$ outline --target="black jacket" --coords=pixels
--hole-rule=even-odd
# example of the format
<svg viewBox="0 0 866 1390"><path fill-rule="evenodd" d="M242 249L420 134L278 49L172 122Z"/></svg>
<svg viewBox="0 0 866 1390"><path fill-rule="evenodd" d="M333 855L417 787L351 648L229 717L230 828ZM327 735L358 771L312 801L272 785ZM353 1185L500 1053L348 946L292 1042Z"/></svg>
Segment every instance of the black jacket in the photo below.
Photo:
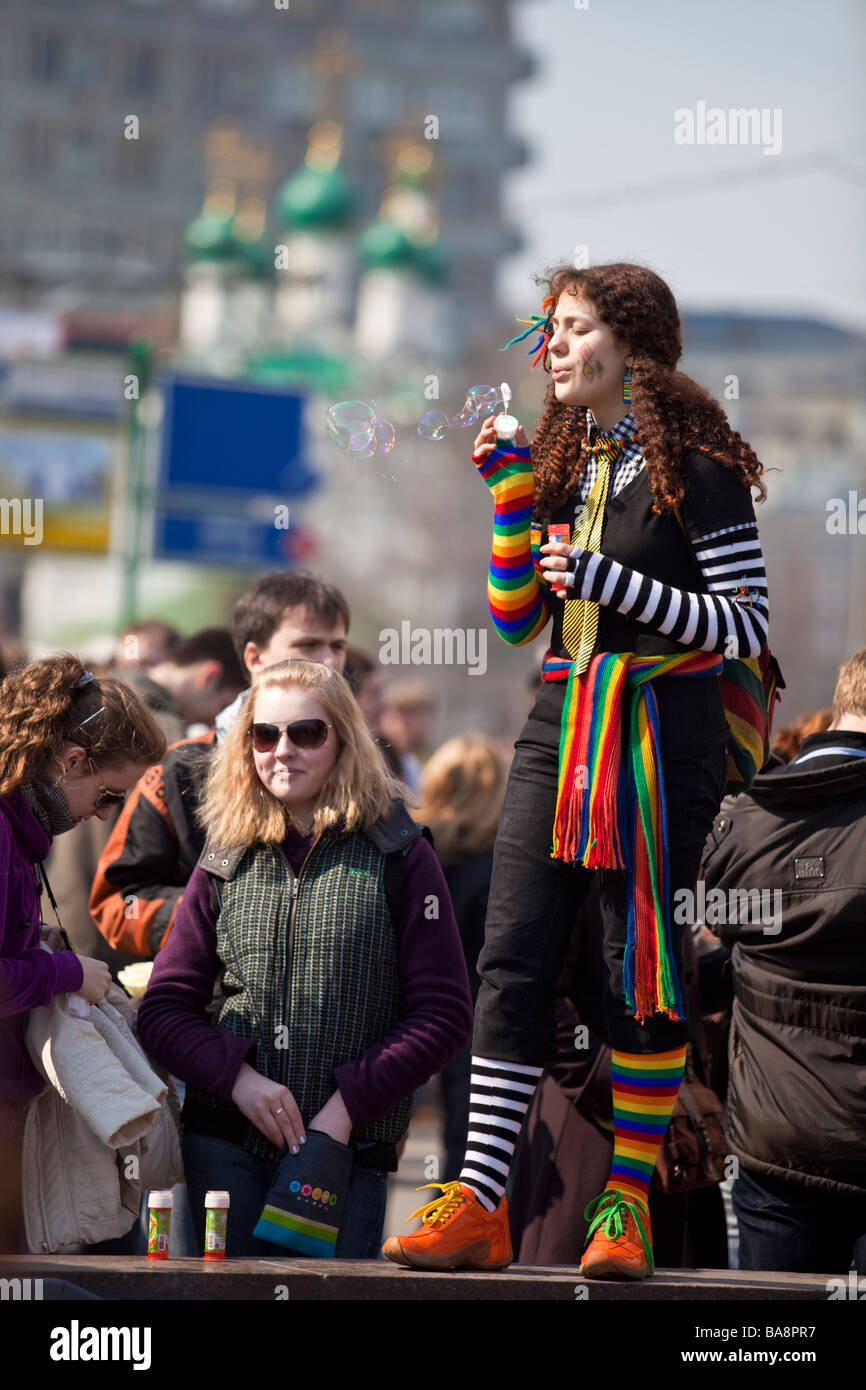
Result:
<svg viewBox="0 0 866 1390"><path fill-rule="evenodd" d="M761 890L779 894L767 900L763 921L708 923L732 949L734 1004L729 1049L728 1133L732 1149L746 1169L824 1190L866 1196L866 757L847 755L807 757L810 753L841 746L866 752L865 733L828 731L807 736L795 761L758 774L749 793L725 799L706 843L700 872L706 888ZM781 908L778 921L771 920L773 906Z"/></svg>

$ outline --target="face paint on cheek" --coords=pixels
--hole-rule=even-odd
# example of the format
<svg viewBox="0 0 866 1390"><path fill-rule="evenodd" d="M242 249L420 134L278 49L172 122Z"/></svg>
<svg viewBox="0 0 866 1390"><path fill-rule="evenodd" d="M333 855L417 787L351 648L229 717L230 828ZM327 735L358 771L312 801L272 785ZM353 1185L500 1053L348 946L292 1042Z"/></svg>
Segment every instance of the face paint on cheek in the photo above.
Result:
<svg viewBox="0 0 866 1390"><path fill-rule="evenodd" d="M603 374L603 366L594 356L594 350L585 343L579 348L579 353L583 360L584 364L582 370L584 377L588 378L599 377Z"/></svg>

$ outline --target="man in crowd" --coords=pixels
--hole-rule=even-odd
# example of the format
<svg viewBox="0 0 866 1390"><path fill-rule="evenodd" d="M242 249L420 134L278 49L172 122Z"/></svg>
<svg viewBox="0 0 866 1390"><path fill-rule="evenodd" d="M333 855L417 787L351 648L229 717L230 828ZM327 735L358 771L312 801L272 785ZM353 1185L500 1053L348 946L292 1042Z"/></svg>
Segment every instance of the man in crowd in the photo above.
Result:
<svg viewBox="0 0 866 1390"><path fill-rule="evenodd" d="M829 728L806 736L793 760L758 775L749 792L724 800L707 841L702 862L707 924L732 950L734 1000L729 1051L728 1138L741 1169L732 1190L739 1227L741 1269L846 1274L852 1263L859 1274L866 1273L866 769L866 648L861 648L840 669Z"/></svg>

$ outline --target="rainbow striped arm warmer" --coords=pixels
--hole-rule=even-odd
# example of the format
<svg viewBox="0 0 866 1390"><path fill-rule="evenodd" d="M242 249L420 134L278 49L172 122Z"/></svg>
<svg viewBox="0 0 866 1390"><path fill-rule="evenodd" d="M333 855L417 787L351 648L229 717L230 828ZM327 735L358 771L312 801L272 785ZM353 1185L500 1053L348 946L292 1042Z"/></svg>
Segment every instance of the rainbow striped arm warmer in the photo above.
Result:
<svg viewBox="0 0 866 1390"><path fill-rule="evenodd" d="M546 591L549 586L541 579L538 558L539 532L532 530L533 481L530 447L510 445L506 448L495 447L486 458L473 459L478 472L494 496L494 524L492 550L488 573L488 604L495 627L500 637L510 645L519 646L534 640L543 630L552 614Z"/></svg>

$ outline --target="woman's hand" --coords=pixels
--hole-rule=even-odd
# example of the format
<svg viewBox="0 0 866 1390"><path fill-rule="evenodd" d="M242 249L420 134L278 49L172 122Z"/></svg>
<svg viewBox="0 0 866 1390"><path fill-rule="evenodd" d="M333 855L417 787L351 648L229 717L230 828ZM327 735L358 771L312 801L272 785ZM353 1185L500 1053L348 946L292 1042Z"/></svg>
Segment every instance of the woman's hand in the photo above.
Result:
<svg viewBox="0 0 866 1390"><path fill-rule="evenodd" d="M82 984L76 992L82 996L90 1004L97 1004L107 997L111 984L111 975L108 965L104 962L97 959L79 955L78 958L82 966L84 974Z"/></svg>
<svg viewBox="0 0 866 1390"><path fill-rule="evenodd" d="M311 1121L309 1128L324 1132L339 1143L347 1144L352 1132L352 1122L344 1103L340 1092L338 1089L330 1098L325 1105Z"/></svg>
<svg viewBox="0 0 866 1390"><path fill-rule="evenodd" d="M483 424L480 432L476 438L473 449L473 461L478 461L486 458L496 445L496 436L493 424L495 417L491 415ZM527 447L529 442L522 426L518 427L514 442L519 448Z"/></svg>
<svg viewBox="0 0 866 1390"><path fill-rule="evenodd" d="M546 581L562 596L573 583L573 573L568 575L568 559L573 556L577 560L584 552L581 547L566 543L549 541L540 547L540 553L547 556L546 567L542 567L542 574ZM571 583L563 582L567 578Z"/></svg>
<svg viewBox="0 0 866 1390"><path fill-rule="evenodd" d="M230 1097L247 1118L279 1149L285 1141L293 1153L298 1153L300 1144L306 1140L305 1127L293 1095L287 1088L263 1076L244 1061L240 1068Z"/></svg>

